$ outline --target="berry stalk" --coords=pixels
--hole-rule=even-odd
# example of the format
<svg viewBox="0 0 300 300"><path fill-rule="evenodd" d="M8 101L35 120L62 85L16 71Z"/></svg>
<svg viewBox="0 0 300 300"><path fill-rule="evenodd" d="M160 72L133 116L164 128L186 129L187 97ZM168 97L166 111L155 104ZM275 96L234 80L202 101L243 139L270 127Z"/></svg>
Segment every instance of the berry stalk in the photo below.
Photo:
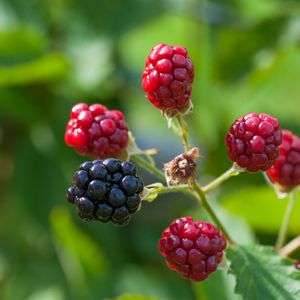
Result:
<svg viewBox="0 0 300 300"><path fill-rule="evenodd" d="M180 135L182 139L183 144L186 152L190 150L190 146L188 138L188 129L184 121L182 116L181 115L177 115L176 118L178 122L180 129Z"/></svg>
<svg viewBox="0 0 300 300"><path fill-rule="evenodd" d="M280 254L287 257L288 256L292 253L296 251L296 250L300 248L300 236L299 236L295 238L283 247L280 250Z"/></svg>
<svg viewBox="0 0 300 300"><path fill-rule="evenodd" d="M243 172L243 169L238 166L238 165L234 163L231 168L222 174L211 182L204 186L202 188L203 193L205 193L205 194L216 188L225 181L233 176L236 176Z"/></svg>
<svg viewBox="0 0 300 300"><path fill-rule="evenodd" d="M223 233L229 243L234 244L233 240L230 237L228 233L219 219L210 205L207 200L204 192L201 187L195 179L192 179L191 188L195 193L196 197L198 201L206 210L212 219L215 223L220 229ZM184 146L186 152L190 150L190 145L188 139L188 129L181 115L177 115L176 118L178 122L179 126L181 130L181 136ZM223 179L219 184L224 181Z"/></svg>
<svg viewBox="0 0 300 300"><path fill-rule="evenodd" d="M205 195L203 191L199 185L196 181L193 181L192 184L192 188L196 195L199 202L206 210L212 219L215 223L220 229L226 238L229 243L234 244L235 244L229 235L227 231L221 222L212 208L208 202Z"/></svg>
<svg viewBox="0 0 300 300"><path fill-rule="evenodd" d="M284 244L286 240L288 231L288 228L292 213L296 202L297 196L298 195L297 191L292 191L291 193L290 191L289 198L287 208L285 212L284 218L279 231L278 237L276 243L275 248L278 252L280 249Z"/></svg>
<svg viewBox="0 0 300 300"><path fill-rule="evenodd" d="M160 194L164 194L177 192L181 192L185 194L194 198L195 198L195 194L192 192L187 184L178 185L170 186L165 186L160 183L155 183L145 187L152 191L153 193Z"/></svg>
<svg viewBox="0 0 300 300"><path fill-rule="evenodd" d="M132 155L131 157L130 155L130 159L142 168L146 170L160 179L164 181L165 181L165 177L164 173L160 170L154 165L137 155Z"/></svg>

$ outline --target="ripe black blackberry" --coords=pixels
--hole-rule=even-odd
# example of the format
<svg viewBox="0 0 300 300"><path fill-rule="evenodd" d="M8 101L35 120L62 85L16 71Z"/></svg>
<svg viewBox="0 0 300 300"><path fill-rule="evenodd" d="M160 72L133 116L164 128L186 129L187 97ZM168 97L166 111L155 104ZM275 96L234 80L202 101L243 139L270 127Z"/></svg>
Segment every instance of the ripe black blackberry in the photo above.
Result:
<svg viewBox="0 0 300 300"><path fill-rule="evenodd" d="M87 221L95 220L104 223L110 222L117 225L126 225L130 221L131 215L137 212L141 206L141 199L140 195L144 187L143 181L140 177L136 175L136 167L132 163L113 158L102 160L87 161L81 164L79 169L74 173L72 186L67 189L67 197L68 201L77 207L78 215L83 219Z"/></svg>

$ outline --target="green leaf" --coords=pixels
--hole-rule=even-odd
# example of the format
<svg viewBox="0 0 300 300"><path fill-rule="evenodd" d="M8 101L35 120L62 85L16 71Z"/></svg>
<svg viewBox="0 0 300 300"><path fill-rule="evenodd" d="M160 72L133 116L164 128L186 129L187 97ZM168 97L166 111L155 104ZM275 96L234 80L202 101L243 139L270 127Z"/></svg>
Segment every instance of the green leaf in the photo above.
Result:
<svg viewBox="0 0 300 300"><path fill-rule="evenodd" d="M17 58L15 57L23 58L27 56L37 54L41 54L46 49L48 42L45 36L41 35L43 34L37 30L37 28L32 27L26 26L18 27L4 31L0 31L0 58Z"/></svg>
<svg viewBox="0 0 300 300"><path fill-rule="evenodd" d="M115 300L158 300L158 299L151 296L142 295L132 294L124 294L114 299Z"/></svg>
<svg viewBox="0 0 300 300"><path fill-rule="evenodd" d="M66 60L63 56L57 53L52 53L28 62L6 67L0 67L0 86L23 85L37 83L42 83L54 80L61 77L65 75L68 69Z"/></svg>
<svg viewBox="0 0 300 300"><path fill-rule="evenodd" d="M195 291L198 300L209 300L213 299L232 300L241 300L241 296L234 293L235 277L232 275L227 274L224 270L218 270L218 271L209 276L206 280L200 283L194 283L193 288ZM216 290L216 286L218 287Z"/></svg>
<svg viewBox="0 0 300 300"><path fill-rule="evenodd" d="M147 295L147 297L153 297L161 300L164 299L174 299L167 291L166 286L168 279L163 277L152 269L146 266L140 267L133 265L131 266L127 266L118 278L118 290L120 294L124 291L132 295ZM180 295L182 291L178 290L176 295ZM172 292L177 289L174 288Z"/></svg>
<svg viewBox="0 0 300 300"><path fill-rule="evenodd" d="M41 109L26 92L10 87L0 88L0 94L1 98L0 105L0 119L1 115L16 121L19 123L23 123L29 126L34 122L32 121L36 119L38 115L43 114Z"/></svg>
<svg viewBox="0 0 300 300"><path fill-rule="evenodd" d="M264 0L266 1L254 0L245 0L240 2L240 10L246 20L252 22L259 22L265 20L267 20L272 17L279 16L282 12L282 8L280 5L280 1Z"/></svg>
<svg viewBox="0 0 300 300"><path fill-rule="evenodd" d="M61 288L60 288L56 286L53 286L49 287L36 291L29 296L26 300L41 300L39 299L48 300L63 300L64 298L64 294Z"/></svg>
<svg viewBox="0 0 300 300"><path fill-rule="evenodd" d="M300 300L300 273L293 265L291 260L281 257L270 247L251 245L249 246L232 247L227 249L226 254L231 263L230 271L236 276L237 283L235 289L236 293L242 294L244 300Z"/></svg>
<svg viewBox="0 0 300 300"><path fill-rule="evenodd" d="M68 253L76 259L80 266L93 276L98 278L104 275L107 270L107 261L105 258L101 248L96 244L94 240L73 223L70 215L67 210L62 207L57 207L52 211L51 216L51 223L54 235L55 240L60 246L63 251ZM70 268L71 272L74 271L74 268ZM65 266L68 262L64 262Z"/></svg>
<svg viewBox="0 0 300 300"><path fill-rule="evenodd" d="M222 199L224 207L234 214L244 218L253 229L266 233L273 234L277 232L281 224L287 204L287 198L282 199L278 199L274 191L268 186L253 186L255 187L240 188L235 190L234 192ZM289 226L289 234L297 235L300 230L300 225L299 221L300 217L300 201L297 201Z"/></svg>

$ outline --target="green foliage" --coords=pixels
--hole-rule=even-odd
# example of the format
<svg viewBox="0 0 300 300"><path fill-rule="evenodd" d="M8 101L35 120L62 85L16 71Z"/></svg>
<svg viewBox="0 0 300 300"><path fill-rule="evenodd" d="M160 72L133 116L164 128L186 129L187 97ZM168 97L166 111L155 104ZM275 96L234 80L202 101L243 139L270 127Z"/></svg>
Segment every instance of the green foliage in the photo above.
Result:
<svg viewBox="0 0 300 300"><path fill-rule="evenodd" d="M59 207L53 209L50 218L53 234L53 240L55 249L63 267L66 276L73 290L82 297L91 297L89 290L89 286L91 285L91 280L98 282L107 274L108 263L101 249L94 240L79 228L76 225L72 220L71 217L66 209Z"/></svg>
<svg viewBox="0 0 300 300"><path fill-rule="evenodd" d="M273 189L266 185L264 186L248 187L237 189L239 190L234 191L222 199L225 207L233 213L245 219L250 226L256 230L264 233L275 234L279 229L287 204L288 198L280 199L279 200ZM299 233L300 227L299 218L300 220L300 201L297 201L289 226L289 232L291 235L295 235Z"/></svg>
<svg viewBox="0 0 300 300"><path fill-rule="evenodd" d="M18 64L14 66L4 67L0 68L0 87L3 86L20 85L41 83L46 82L50 82L58 79L66 74L67 68L67 64L63 56L56 53L50 54L25 63Z"/></svg>
<svg viewBox="0 0 300 300"><path fill-rule="evenodd" d="M75 256L74 261L80 263L82 269L86 269L86 271L97 278L104 276L107 271L107 265L108 263L104 256L102 251L92 238L88 236L73 223L68 211L62 208L54 208L51 214L51 223L53 230L55 243L60 247L60 251L69 257L70 260L72 256ZM75 276L75 271L74 263L69 273L70 276Z"/></svg>
<svg viewBox="0 0 300 300"><path fill-rule="evenodd" d="M225 270L219 270L211 275L208 279L201 283L192 284L197 295L197 299L202 300L220 299L225 300L242 300L241 296L234 293L234 286L236 281L233 275L228 275Z"/></svg>
<svg viewBox="0 0 300 300"><path fill-rule="evenodd" d="M16 27L6 31L0 31L0 59L4 61L4 58L9 61L15 59L25 59L26 57L30 57L34 55L41 54L47 47L47 40L36 28L32 27ZM18 45L18 47L15 46Z"/></svg>
<svg viewBox="0 0 300 300"><path fill-rule="evenodd" d="M243 297L234 294L235 277L220 270L203 283L191 284L167 269L157 250L157 243L163 227L176 217L190 215L207 220L208 216L195 207L195 202L181 193L161 195L151 203L143 203L143 207L127 228L114 228L108 225L90 224L79 221L66 202L64 193L71 180L72 173L83 159L65 146L62 138L71 105L77 101L100 102L111 108L122 109L141 148L160 147L161 153L157 155L159 167L182 151L181 142L171 134L159 112L151 107L140 87L145 57L154 45L161 42L184 45L195 63L195 80L192 97L195 111L188 119L193 145L200 147L199 179L204 183L229 167L224 144L224 136L234 118L251 111L263 111L276 115L281 121L283 128L289 128L300 136L299 100L300 88L299 16L300 8L299 1L247 0L242 1L152 0L115 1L77 0L1 0L0 5L0 258L0 298L4 300L45 299L58 300L105 299L139 297L134 299L211 300L219 299L234 300ZM261 176L243 174L228 181L210 197L213 207L236 241L242 244L255 243L257 233L262 243L268 244L274 241L286 207L286 199L279 200ZM255 270L245 259L250 259L261 268L265 266L274 271L275 282L282 281L284 291L294 279L276 275L278 270L289 275L290 267L269 249L243 248L227 250L235 273L243 271L237 262L241 262L249 268L240 275L244 282L237 282L238 290L242 289L246 276L255 276ZM299 234L299 200L289 227L290 236ZM270 290L262 285L270 281L261 277L256 287L267 291L263 300L277 295L279 288ZM153 178L142 172L146 184L155 182Z"/></svg>
<svg viewBox="0 0 300 300"><path fill-rule="evenodd" d="M230 270L236 277L237 282L235 291L242 295L244 300L251 300L255 299L260 300L296 300L300 299L300 272L294 266L292 261L284 258L275 253L271 247L255 246L244 246L240 247L231 247L226 250L227 257L231 263Z"/></svg>
<svg viewBox="0 0 300 300"><path fill-rule="evenodd" d="M113 300L158 300L158 299L151 296L138 295L134 294L125 294L118 297Z"/></svg>

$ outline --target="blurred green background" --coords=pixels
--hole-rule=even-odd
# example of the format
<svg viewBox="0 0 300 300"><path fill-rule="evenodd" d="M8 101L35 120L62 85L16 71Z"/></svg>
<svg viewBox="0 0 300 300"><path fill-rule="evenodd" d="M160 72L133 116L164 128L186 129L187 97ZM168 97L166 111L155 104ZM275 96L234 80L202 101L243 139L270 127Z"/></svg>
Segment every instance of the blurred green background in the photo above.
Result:
<svg viewBox="0 0 300 300"><path fill-rule="evenodd" d="M193 144L200 147L202 156L199 165L199 178L203 184L230 167L223 141L228 128L235 118L250 111L267 112L279 118L284 128L289 128L300 136L300 0L218 0L213 1L173 0L0 0L0 300L41 300L88 299L165 300L232 300L241 298L233 296L233 279L220 269L204 283L193 284L178 277L176 273L168 270L157 250L157 242L163 229L176 217L192 215L198 218L207 218L193 201L180 194L163 196L153 203L144 203L142 209L126 228L82 222L76 215L75 209L66 203L65 191L78 164L85 160L64 144L64 130L72 105L78 101L97 102L124 111L128 122L141 147L159 147L161 151L157 158L159 166L181 152L181 142L168 130L164 118L147 101L141 87L141 74L146 56L154 45L161 42L186 46L195 65L195 82L193 88L194 113L188 119ZM266 245L274 243L286 203L286 199L280 200L261 174L243 174L226 183L209 197L220 216L236 240L247 243L255 240ZM300 232L300 208L299 200L290 227L290 239ZM155 178L140 170L147 184L154 182Z"/></svg>

